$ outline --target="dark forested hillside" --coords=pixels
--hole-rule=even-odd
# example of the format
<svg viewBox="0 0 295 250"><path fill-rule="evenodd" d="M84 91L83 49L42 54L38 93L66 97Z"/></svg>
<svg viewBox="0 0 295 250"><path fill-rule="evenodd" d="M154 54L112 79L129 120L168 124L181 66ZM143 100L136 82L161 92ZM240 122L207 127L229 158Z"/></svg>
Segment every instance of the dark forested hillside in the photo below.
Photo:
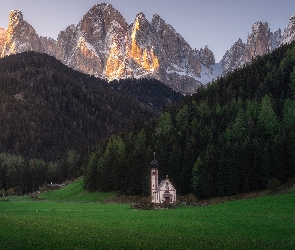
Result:
<svg viewBox="0 0 295 250"><path fill-rule="evenodd" d="M25 190L31 190L47 181L47 176L52 180L63 180L77 175L77 155L81 156L81 151L90 146L96 144L105 137L114 134L118 134L121 130L132 127L134 122L140 118L142 121L151 119L167 104L171 102L181 100L182 96L172 91L162 83L147 79L139 80L124 80L124 84L113 88L106 81L80 73L69 68L54 58L45 54L40 54L33 52L26 52L14 55L0 59L0 154L0 191L2 187L6 189L20 185L18 180L27 180L31 178L30 184L24 181L22 185L26 185ZM47 165L50 161L55 162L59 161L58 165ZM150 86L152 86L158 94L151 92ZM71 164L74 157L76 164ZM129 81L131 87L127 86Z"/></svg>
<svg viewBox="0 0 295 250"><path fill-rule="evenodd" d="M134 97L141 102L146 104L150 106L157 111L161 111L165 106L174 102L179 102L183 100L184 96L178 92L176 92L167 86L155 79L120 79L119 81L115 80L109 83L108 87L120 93L130 95Z"/></svg>
<svg viewBox="0 0 295 250"><path fill-rule="evenodd" d="M85 76L68 68L50 56L30 52L4 58L0 60L0 93L1 97L0 144L0 151L18 154L31 158L37 158L49 160L55 160L70 149L77 149L81 146L91 145L108 135L118 132L127 126L129 120L136 120L141 114L147 118L152 117L153 111L147 106L143 105L131 97L118 94L103 87L103 80L91 81Z"/></svg>
<svg viewBox="0 0 295 250"><path fill-rule="evenodd" d="M194 193L195 195L204 197L220 195L229 195L257 190L265 188L271 183L294 183L295 170L295 43L281 47L272 53L255 59L251 64L237 71L219 79L199 89L196 94L186 97L183 103L170 106L164 110L156 122L142 124L133 131L114 137L97 146L88 159L85 181L85 188L92 190L116 190L129 194L135 194L148 193L150 163L152 159L152 152L156 151L156 157L159 163L159 172L163 177L167 174L180 194Z"/></svg>

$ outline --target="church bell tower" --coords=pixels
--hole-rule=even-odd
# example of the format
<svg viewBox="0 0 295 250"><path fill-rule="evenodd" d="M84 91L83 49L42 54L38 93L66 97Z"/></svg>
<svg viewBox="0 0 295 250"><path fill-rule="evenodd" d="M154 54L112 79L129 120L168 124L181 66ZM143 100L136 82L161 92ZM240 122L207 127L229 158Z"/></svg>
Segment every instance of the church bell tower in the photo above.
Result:
<svg viewBox="0 0 295 250"><path fill-rule="evenodd" d="M155 158L155 151L154 153L154 159L151 163L151 183L150 188L152 201L150 202L155 203L156 201L156 193L158 186L158 163Z"/></svg>

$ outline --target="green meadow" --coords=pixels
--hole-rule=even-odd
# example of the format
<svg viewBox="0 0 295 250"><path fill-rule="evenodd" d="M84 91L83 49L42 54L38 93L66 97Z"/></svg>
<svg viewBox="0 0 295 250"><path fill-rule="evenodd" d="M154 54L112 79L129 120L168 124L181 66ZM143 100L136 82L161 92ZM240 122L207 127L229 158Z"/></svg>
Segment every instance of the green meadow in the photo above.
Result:
<svg viewBox="0 0 295 250"><path fill-rule="evenodd" d="M82 178L77 180L69 185L64 187L64 188L58 190L45 192L39 195L40 198L44 198L49 201L68 202L91 202L89 203L98 202L104 202L111 198L115 196L117 194L114 192L89 192L84 190L83 187L83 180Z"/></svg>
<svg viewBox="0 0 295 250"><path fill-rule="evenodd" d="M136 210L125 204L104 204L99 202L114 194L85 193L81 188L81 182L75 183L57 191L48 192L43 194L47 201L35 201L27 197L15 198L0 202L0 238L1 242L0 249L168 249L295 249L295 192L258 198L230 202L207 206L187 207L183 206L175 209L143 210Z"/></svg>

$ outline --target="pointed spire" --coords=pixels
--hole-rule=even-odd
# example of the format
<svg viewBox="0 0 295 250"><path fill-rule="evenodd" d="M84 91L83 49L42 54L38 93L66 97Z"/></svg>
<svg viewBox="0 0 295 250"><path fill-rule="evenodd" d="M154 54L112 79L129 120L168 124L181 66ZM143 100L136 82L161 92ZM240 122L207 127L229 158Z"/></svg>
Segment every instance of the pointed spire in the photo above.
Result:
<svg viewBox="0 0 295 250"><path fill-rule="evenodd" d="M155 158L155 152L152 154L154 154L154 158L152 162L151 163L151 167L153 168L157 168L158 167L158 163Z"/></svg>

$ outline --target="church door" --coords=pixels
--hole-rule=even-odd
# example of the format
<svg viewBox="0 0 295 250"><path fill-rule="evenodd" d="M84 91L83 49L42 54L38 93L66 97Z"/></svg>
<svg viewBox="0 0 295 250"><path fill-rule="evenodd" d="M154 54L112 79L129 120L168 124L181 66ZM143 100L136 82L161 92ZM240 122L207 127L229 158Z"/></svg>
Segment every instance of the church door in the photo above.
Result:
<svg viewBox="0 0 295 250"><path fill-rule="evenodd" d="M169 197L165 197L165 204L170 204L170 198Z"/></svg>

